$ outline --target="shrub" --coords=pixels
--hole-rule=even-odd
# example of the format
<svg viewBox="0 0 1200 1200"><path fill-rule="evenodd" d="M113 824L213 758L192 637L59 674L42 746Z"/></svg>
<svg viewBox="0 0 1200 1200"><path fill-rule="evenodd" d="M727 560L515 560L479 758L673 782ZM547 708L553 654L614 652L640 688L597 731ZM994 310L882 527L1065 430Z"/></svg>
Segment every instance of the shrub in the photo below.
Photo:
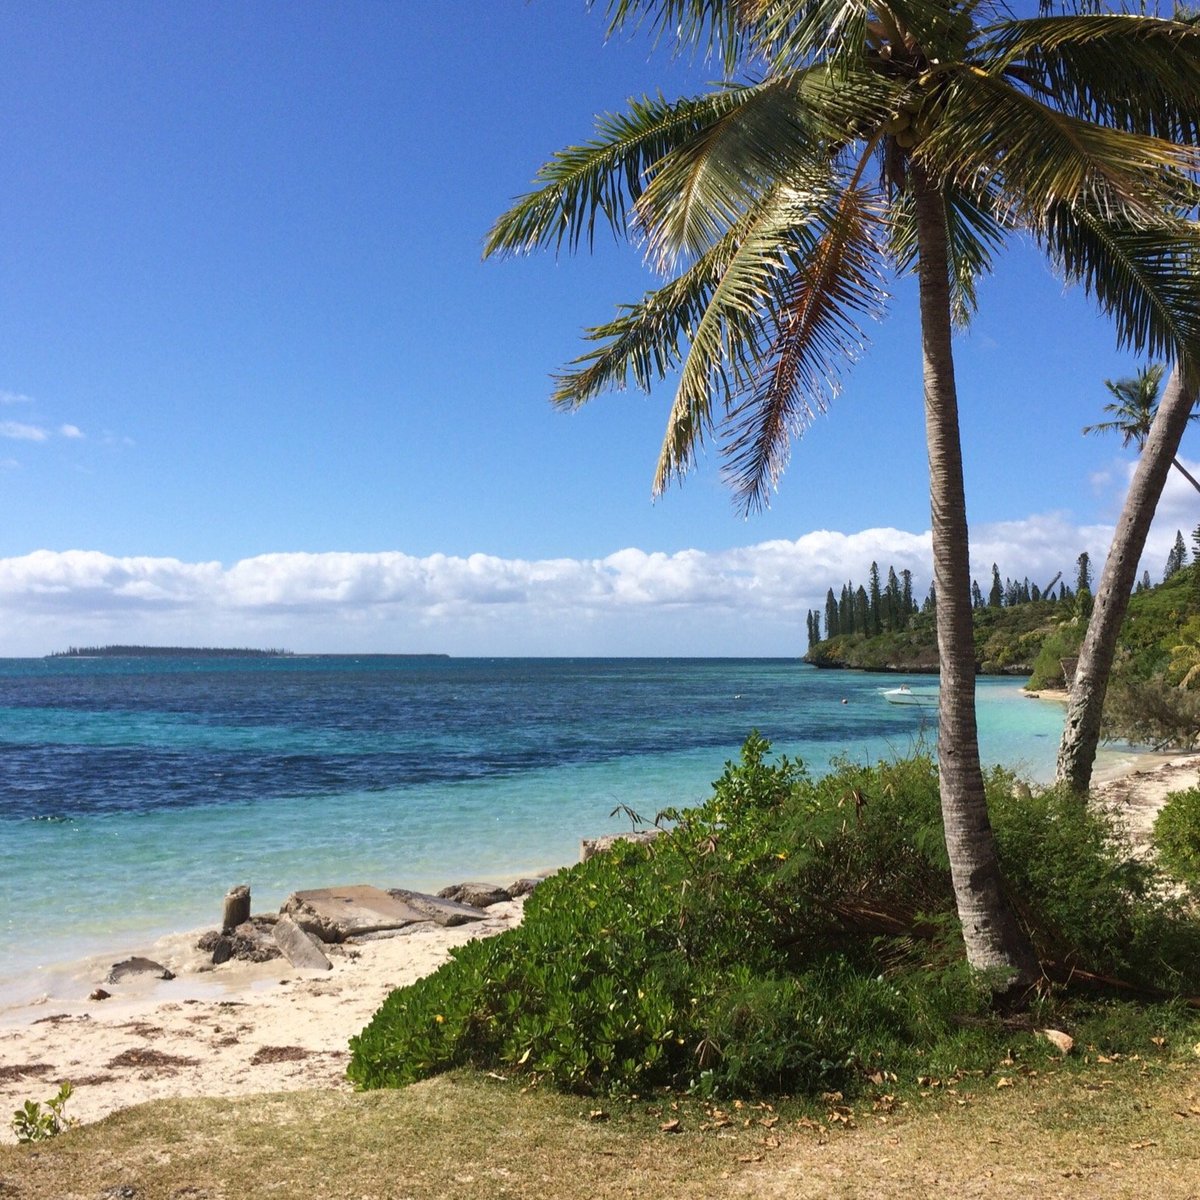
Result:
<svg viewBox="0 0 1200 1200"><path fill-rule="evenodd" d="M18 1142L23 1144L47 1140L58 1135L76 1122L64 1115L64 1108L73 1093L71 1082L63 1082L57 1094L43 1104L37 1101L27 1100L13 1115L11 1126Z"/></svg>
<svg viewBox="0 0 1200 1200"><path fill-rule="evenodd" d="M440 971L392 994L352 1045L350 1076L361 1087L397 1086L458 1066L510 1069L578 1091L642 1093L661 1086L722 1095L841 1091L850 1095L882 1070L913 1078L943 1059L948 1067L987 1063L1006 1034L988 1018L988 993L965 967L943 840L936 768L927 757L868 767L845 763L815 782L798 762L768 762L766 742L753 734L701 807L661 814L673 827L650 845L625 844L547 879L530 897L522 925L495 938L466 944ZM1011 775L996 771L988 783L1002 865L1040 952L1068 964L1171 985L1200 970L1200 941L1154 894L1148 869L1131 862L1104 819L1053 793L1017 800Z"/></svg>
<svg viewBox="0 0 1200 1200"><path fill-rule="evenodd" d="M1161 866L1171 875L1195 891L1200 892L1200 787L1171 794L1157 817L1153 829L1153 842Z"/></svg>

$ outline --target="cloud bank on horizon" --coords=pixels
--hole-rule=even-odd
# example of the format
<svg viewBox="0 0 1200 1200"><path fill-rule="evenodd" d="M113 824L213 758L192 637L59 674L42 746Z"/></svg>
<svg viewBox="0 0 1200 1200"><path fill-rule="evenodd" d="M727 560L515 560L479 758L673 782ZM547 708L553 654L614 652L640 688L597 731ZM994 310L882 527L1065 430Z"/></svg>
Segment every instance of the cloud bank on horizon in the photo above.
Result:
<svg viewBox="0 0 1200 1200"><path fill-rule="evenodd" d="M827 588L867 582L870 564L912 570L918 596L926 594L930 576L930 534L876 527L853 533L822 531L720 551L685 550L672 554L627 548L601 558L525 560L488 555L415 557L399 551L264 554L227 565L162 557L117 557L97 551L41 551L0 560L0 655L37 655L75 645L118 643L286 647L301 652L442 652L463 655L790 655L803 653L807 609L822 608ZM1073 582L1077 555L1086 548L1098 574L1113 528L1076 526L1060 513L983 526L973 532L973 572L986 592L994 561L1003 575L1045 586L1059 570ZM1158 521L1143 564L1157 582L1175 530Z"/></svg>

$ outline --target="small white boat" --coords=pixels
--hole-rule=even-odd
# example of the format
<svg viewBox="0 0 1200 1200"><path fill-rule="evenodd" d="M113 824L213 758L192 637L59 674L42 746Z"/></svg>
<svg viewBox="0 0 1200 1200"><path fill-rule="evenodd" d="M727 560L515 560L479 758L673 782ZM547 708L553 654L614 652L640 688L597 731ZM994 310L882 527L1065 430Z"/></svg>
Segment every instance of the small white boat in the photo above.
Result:
<svg viewBox="0 0 1200 1200"><path fill-rule="evenodd" d="M902 685L892 689L882 689L881 694L890 703L904 705L929 706L936 706L938 702L938 694L936 690L930 691L915 692L907 685Z"/></svg>

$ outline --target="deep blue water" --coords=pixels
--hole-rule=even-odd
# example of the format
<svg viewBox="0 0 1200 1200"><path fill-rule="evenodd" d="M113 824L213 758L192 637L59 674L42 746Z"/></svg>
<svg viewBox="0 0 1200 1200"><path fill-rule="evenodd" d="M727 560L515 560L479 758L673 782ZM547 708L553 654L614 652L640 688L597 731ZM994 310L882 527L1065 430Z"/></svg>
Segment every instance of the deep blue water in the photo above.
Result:
<svg viewBox="0 0 1200 1200"><path fill-rule="evenodd" d="M791 660L413 659L378 657L298 657L275 659L92 659L0 660L0 982L47 962L214 921L228 886L250 882L258 908L276 904L297 888L356 882L428 888L469 877L505 880L576 858L579 837L621 826L611 811L622 802L651 817L662 806L698 801L752 728L818 773L839 755L865 761L934 745L933 711L888 705L878 693L901 678L817 671ZM979 716L984 759L1018 765L1036 779L1051 775L1062 711L1020 695L1018 680L980 680Z"/></svg>

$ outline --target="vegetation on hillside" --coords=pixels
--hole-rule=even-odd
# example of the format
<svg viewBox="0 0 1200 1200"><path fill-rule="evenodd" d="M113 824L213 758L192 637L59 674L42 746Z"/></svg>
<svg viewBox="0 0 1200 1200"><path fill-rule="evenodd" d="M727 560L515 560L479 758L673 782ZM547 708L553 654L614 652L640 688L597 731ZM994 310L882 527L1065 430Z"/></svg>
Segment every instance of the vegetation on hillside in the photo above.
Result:
<svg viewBox="0 0 1200 1200"><path fill-rule="evenodd" d="M937 623L933 590L920 608L911 600L911 574L889 568L887 589L879 588L879 567L872 562L869 589L849 582L842 587L840 601L829 588L823 613L825 636L821 637L822 612L809 612L807 661L817 666L882 671L931 672L938 670ZM1090 564L1086 553L1079 556L1074 590L1055 578L1044 590L1025 580L1001 579L998 567L993 563L991 584L985 596L977 581L972 582L972 613L976 670L985 674L1030 674L1043 644L1061 630L1081 625L1090 611ZM1138 587L1149 587L1148 579Z"/></svg>
<svg viewBox="0 0 1200 1200"><path fill-rule="evenodd" d="M1183 535L1177 532L1161 584L1152 585L1145 574L1136 587L1123 624L1105 711L1104 736L1155 746L1191 747L1200 735L1200 553L1189 563ZM1074 590L1065 586L1028 600L1022 586L1010 580L1001 586L996 570L990 596L982 600L977 586L973 618L976 669L983 674L1028 674L1030 690L1063 689L1085 633L1090 605L1090 566L1081 555ZM821 667L916 673L937 671L937 628L931 604L908 616L902 627L884 627L877 633L863 632L860 625L813 642L804 658ZM1192 538L1200 552L1200 527ZM842 590L854 596L853 584Z"/></svg>

